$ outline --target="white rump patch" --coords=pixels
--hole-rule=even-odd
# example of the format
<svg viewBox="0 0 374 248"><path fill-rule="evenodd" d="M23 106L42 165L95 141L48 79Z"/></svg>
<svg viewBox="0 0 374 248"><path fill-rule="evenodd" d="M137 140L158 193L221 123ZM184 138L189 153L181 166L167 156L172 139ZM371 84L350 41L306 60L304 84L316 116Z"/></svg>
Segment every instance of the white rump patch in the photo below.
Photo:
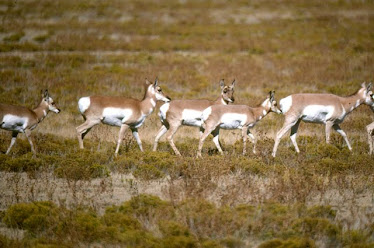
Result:
<svg viewBox="0 0 374 248"><path fill-rule="evenodd" d="M197 110L189 109L184 109L182 112L182 122L184 125L191 126L196 126L200 127L202 124L202 118L203 112Z"/></svg>
<svg viewBox="0 0 374 248"><path fill-rule="evenodd" d="M83 113L89 108L90 104L90 97L83 97L79 99L78 104L79 110L81 114L85 114Z"/></svg>
<svg viewBox="0 0 374 248"><path fill-rule="evenodd" d="M287 113L291 107L292 105L292 96L287 96L287 97L280 100L279 102L280 108L283 114Z"/></svg>
<svg viewBox="0 0 374 248"><path fill-rule="evenodd" d="M237 128L241 129L245 124L247 120L247 116L246 114L230 113L224 113L221 118L221 122L220 127L224 129L237 129Z"/></svg>
<svg viewBox="0 0 374 248"><path fill-rule="evenodd" d="M162 119L160 120L164 120L166 119L166 115L170 106L170 103L166 103L164 104L160 107L159 116Z"/></svg>
<svg viewBox="0 0 374 248"><path fill-rule="evenodd" d="M120 126L124 123L129 120L132 115L133 111L130 109L125 109L109 107L108 108L104 108L103 113L103 123L115 126Z"/></svg>
<svg viewBox="0 0 374 248"><path fill-rule="evenodd" d="M333 114L335 109L334 106L316 105L310 105L306 107L305 107L302 113L302 120L306 122L315 122L324 123L331 118Z"/></svg>
<svg viewBox="0 0 374 248"><path fill-rule="evenodd" d="M5 114L7 115L4 115L1 126L1 128L7 130L11 131L24 132L24 131L28 124L29 119L26 117L22 117L10 114Z"/></svg>

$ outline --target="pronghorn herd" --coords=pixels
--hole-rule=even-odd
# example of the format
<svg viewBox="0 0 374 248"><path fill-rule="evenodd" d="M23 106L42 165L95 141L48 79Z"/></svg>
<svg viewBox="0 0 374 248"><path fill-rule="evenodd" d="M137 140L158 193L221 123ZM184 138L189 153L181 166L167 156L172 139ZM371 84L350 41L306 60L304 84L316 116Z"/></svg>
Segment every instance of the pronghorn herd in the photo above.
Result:
<svg viewBox="0 0 374 248"><path fill-rule="evenodd" d="M248 137L253 142L253 153L256 153L256 139L250 130L271 111L285 116L285 121L283 126L276 134L272 156L275 157L282 136L291 129L290 138L298 154L299 150L296 140L297 131L301 121L325 124L326 142L330 142L331 127L343 137L349 150L352 150L346 134L339 126L348 114L363 103L370 106L374 113L374 98L371 84L362 83L361 88L351 96L343 97L331 94L294 94L281 99L278 107L274 95L274 91L271 91L264 101L257 107L250 107L246 105L234 105L234 94L235 80L228 87L222 79L220 82L221 94L215 101L201 100L172 100L163 93L156 78L154 84L146 80L144 98L140 100L129 98L101 96L89 96L80 98L78 102L78 108L84 119L84 123L76 128L80 148L83 149L83 139L93 126L101 123L120 127L115 154L117 155L126 130L130 129L141 151L143 151L141 140L138 133L138 129L144 122L147 116L151 114L156 106L157 101L165 102L160 108L159 115L162 125L154 141L153 151L157 150L159 140L164 134L176 155L181 155L174 143L173 136L181 125L200 127L200 135L197 156L201 157L202 145L209 134L213 134L213 141L219 152L223 154L219 141L219 129L242 129L243 155L246 154L246 141ZM46 89L42 94L42 99L39 105L33 110L26 107L0 104L0 128L12 131L12 137L10 145L6 152L7 155L15 143L18 133L25 133L35 157L36 152L30 135L31 131L45 118L49 111L60 112ZM369 154L373 154L374 140L374 122L367 126L367 130L369 146Z"/></svg>

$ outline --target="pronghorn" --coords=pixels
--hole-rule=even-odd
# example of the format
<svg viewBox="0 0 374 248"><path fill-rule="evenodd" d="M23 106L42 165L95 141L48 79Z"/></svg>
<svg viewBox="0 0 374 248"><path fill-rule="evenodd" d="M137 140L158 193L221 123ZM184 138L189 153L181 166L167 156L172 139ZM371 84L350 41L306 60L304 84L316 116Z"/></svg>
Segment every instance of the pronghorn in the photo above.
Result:
<svg viewBox="0 0 374 248"><path fill-rule="evenodd" d="M225 86L223 78L220 82L221 92L221 96L214 101L205 100L201 99L197 100L174 100L169 103L163 104L160 108L159 116L162 123L162 125L155 139L154 144L153 151L157 150L158 143L160 138L167 132L167 139L170 145L174 151L176 155L181 156L180 152L174 144L173 137L176 132L181 125L192 126L200 127L200 137L204 131L201 126L202 122L201 119L202 111L208 107L214 105L226 105L235 101L233 96L234 92L235 80L232 82L231 86Z"/></svg>
<svg viewBox="0 0 374 248"><path fill-rule="evenodd" d="M373 154L374 146L374 122L372 122L372 123L366 126L367 131L368 135L369 150L369 154ZM371 98L374 103L374 94L371 94ZM374 104L373 105L372 103L371 108L374 113Z"/></svg>
<svg viewBox="0 0 374 248"><path fill-rule="evenodd" d="M297 153L300 153L296 140L297 131L301 121L313 123L321 123L325 124L326 143L330 143L330 136L331 128L335 129L344 139L350 151L352 149L345 132L340 128L339 124L342 123L345 117L356 108L363 103L368 104L373 101L370 98L371 84L362 83L361 88L353 95L345 97L341 97L333 94L307 94L303 93L290 95L280 100L279 104L282 112L285 116L285 121L283 127L278 132L276 136L272 156L275 157L279 143L283 135L290 129L291 129L290 137Z"/></svg>
<svg viewBox="0 0 374 248"><path fill-rule="evenodd" d="M89 96L80 98L78 102L79 110L85 120L84 123L76 128L79 142L79 147L83 150L83 139L92 127L100 123L108 124L108 125L121 127L119 133L119 135L115 152L115 156L117 156L121 143L124 137L124 133L126 129L130 128L134 137L136 140L141 151L143 151L142 144L138 134L138 129L144 122L146 117L152 113L156 105L156 101L160 100L165 102L169 102L170 98L164 95L161 88L158 85L157 77L153 84L146 79L146 88L143 100L139 100L130 98L101 96Z"/></svg>
<svg viewBox="0 0 374 248"><path fill-rule="evenodd" d="M15 143L18 133L25 133L31 147L31 151L33 152L33 156L36 156L35 148L32 141L31 134L31 130L35 129L38 124L46 117L49 111L52 111L59 114L60 110L56 106L54 101L49 95L48 90L45 90L44 93L42 91L42 99L38 106L32 110L26 107L3 104L0 104L0 119L1 121L0 128L7 130L12 131L12 137L10 145L6 152L7 155Z"/></svg>
<svg viewBox="0 0 374 248"><path fill-rule="evenodd" d="M270 112L280 113L280 111L277 107L277 104L274 98L274 91L271 91L266 99L262 103L260 106L252 108L246 105L212 106L204 110L202 116L204 132L200 138L197 155L197 157L201 157L201 152L204 141L211 132L213 136L213 140L220 153L223 154L222 150L219 143L219 132L221 128L226 129L242 129L243 149L243 155L246 155L246 144L247 136L250 138L253 144L253 153L256 153L256 140L254 136L249 130L255 126L255 124L263 118Z"/></svg>

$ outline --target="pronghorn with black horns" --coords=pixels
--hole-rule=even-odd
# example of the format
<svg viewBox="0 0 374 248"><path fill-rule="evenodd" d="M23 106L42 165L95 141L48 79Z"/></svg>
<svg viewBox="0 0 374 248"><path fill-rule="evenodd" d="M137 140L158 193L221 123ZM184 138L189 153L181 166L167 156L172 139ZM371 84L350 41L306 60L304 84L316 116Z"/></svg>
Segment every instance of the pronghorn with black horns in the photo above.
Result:
<svg viewBox="0 0 374 248"><path fill-rule="evenodd" d="M285 117L285 121L283 127L278 132L276 136L272 156L275 157L279 143L283 135L290 129L291 129L290 137L297 153L300 153L296 140L297 131L301 121L313 123L320 123L325 124L326 143L330 143L330 133L332 128L340 134L344 138L349 150L352 150L346 134L339 125L342 123L346 116L363 103L369 105L373 102L370 96L371 92L371 84L362 83L360 88L357 92L350 96L342 97L332 94L309 94L303 93L290 95L284 98L279 101L280 108Z"/></svg>
<svg viewBox="0 0 374 248"><path fill-rule="evenodd" d="M200 137L203 132L201 119L202 111L210 106L215 105L227 105L234 102L234 93L235 79L230 86L225 86L223 78L220 82L221 92L221 96L214 101L207 100L203 99L193 100L173 100L169 103L163 104L160 108L159 116L162 123L162 125L155 139L154 144L153 151L157 150L158 143L160 138L166 133L166 137L170 145L174 151L176 155L181 156L180 152L174 144L173 137L176 132L181 125L200 127Z"/></svg>
<svg viewBox="0 0 374 248"><path fill-rule="evenodd" d="M10 145L6 152L7 155L15 143L17 137L19 133L25 133L31 147L31 151L33 152L33 156L36 156L36 152L31 136L31 131L36 128L38 124L46 117L49 111L52 111L59 114L60 110L56 106L54 100L50 96L47 90L41 92L42 96L42 99L38 106L32 110L26 107L3 104L0 104L0 128L7 130L12 131L12 137Z"/></svg>
<svg viewBox="0 0 374 248"><path fill-rule="evenodd" d="M231 105L225 106L219 105L211 106L204 110L202 116L204 132L200 138L197 155L197 157L201 157L201 151L205 140L209 134L213 134L213 140L219 152L223 154L222 148L220 147L219 140L219 133L220 129L242 129L243 149L243 155L246 155L246 141L248 136L253 144L253 153L256 153L256 139L250 131L254 126L270 112L280 113L280 111L277 107L277 103L274 98L274 91L271 91L266 99L264 100L260 106L252 108L246 105Z"/></svg>
<svg viewBox="0 0 374 248"><path fill-rule="evenodd" d="M147 116L152 113L156 105L156 101L170 102L170 98L164 95L160 86L158 86L158 78L152 83L146 79L144 98L142 100L113 96L93 96L83 97L79 99L78 104L79 110L85 120L84 123L76 128L79 142L79 148L84 149L83 140L85 136L90 130L94 126L98 124L103 123L108 125L121 127L120 128L115 155L116 157L117 155L126 130L130 128L135 139L141 151L143 151L141 140L138 133L138 129L144 122Z"/></svg>

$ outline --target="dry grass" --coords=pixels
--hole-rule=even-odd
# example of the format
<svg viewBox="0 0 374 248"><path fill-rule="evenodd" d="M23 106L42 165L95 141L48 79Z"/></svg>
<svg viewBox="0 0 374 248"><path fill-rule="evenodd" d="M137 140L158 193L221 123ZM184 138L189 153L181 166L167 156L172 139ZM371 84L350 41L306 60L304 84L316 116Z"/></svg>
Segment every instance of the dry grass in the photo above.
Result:
<svg viewBox="0 0 374 248"><path fill-rule="evenodd" d="M75 127L84 121L77 111L77 100L83 96L98 94L142 98L144 79L158 76L165 93L173 99L217 98L219 93L219 80L224 77L228 83L236 77L235 103L255 105L261 102L269 90L276 90L276 100L296 92L326 92L342 95L350 95L358 89L361 82L373 80L374 24L374 4L370 1L233 1L125 1L112 0L108 1L6 1L0 1L0 102L33 107L38 103L40 90L47 88L62 111L58 116L51 113L34 132L39 154L37 159L30 158L28 142L21 136L9 158L0 154L2 189L7 189L0 202L4 211L14 203L47 200L77 212L80 204L91 206L102 215L90 218L95 222L101 221L103 210L110 204L118 205L142 193L157 195L175 207L177 218L167 223L147 223L147 218L143 216L136 232L147 232L147 247L168 240L163 246L233 247L256 246L266 241L261 247L302 247L308 245L322 247L363 245L373 243L373 168L372 157L367 155L365 126L374 119L369 107L363 106L348 116L342 125L353 145L354 152L349 154L341 137L334 133L331 146L324 145L324 129L322 125L302 124L299 133L300 156L295 154L289 139L282 140L277 159L270 158L274 135L283 123L283 116L270 114L253 129L259 140L257 155L240 156L241 144L239 131L223 131L221 137L226 153L224 157L218 156L211 141L206 142L203 160L194 160L199 130L183 126L176 135L175 140L183 155L182 159L175 157L167 143L161 141L159 153L146 152L141 154L130 136L121 150L119 159L112 158L118 128L103 126L96 127L86 136L87 152L80 152L75 137ZM161 123L154 112L139 130L145 149L149 151ZM200 203L211 216L194 227L182 213L191 204L191 209L198 207L201 197L210 202ZM334 219L312 217L299 212L300 205L305 208L330 206L337 213ZM39 238L13 241L0 237L0 241L10 246L56 244L56 240L46 240L41 233L34 234ZM84 246L97 242L104 246L107 238L88 232L85 240L78 240ZM117 245L133 245L139 234L124 236L116 230ZM235 227L241 211L239 206L243 207L252 232ZM4 153L10 141L10 132L0 131L0 151ZM293 230L274 229L285 218L290 218ZM167 231L173 226L185 237L174 237ZM254 220L267 222L273 229L252 224ZM220 223L227 228L224 233L220 232L213 223ZM79 226L76 222L76 233L71 233L72 239L79 237ZM220 213L227 213L227 219L219 219ZM259 210L248 216L251 208ZM319 226L320 230L313 230L310 226ZM51 185L46 194L45 184ZM31 190L23 190L31 185Z"/></svg>

